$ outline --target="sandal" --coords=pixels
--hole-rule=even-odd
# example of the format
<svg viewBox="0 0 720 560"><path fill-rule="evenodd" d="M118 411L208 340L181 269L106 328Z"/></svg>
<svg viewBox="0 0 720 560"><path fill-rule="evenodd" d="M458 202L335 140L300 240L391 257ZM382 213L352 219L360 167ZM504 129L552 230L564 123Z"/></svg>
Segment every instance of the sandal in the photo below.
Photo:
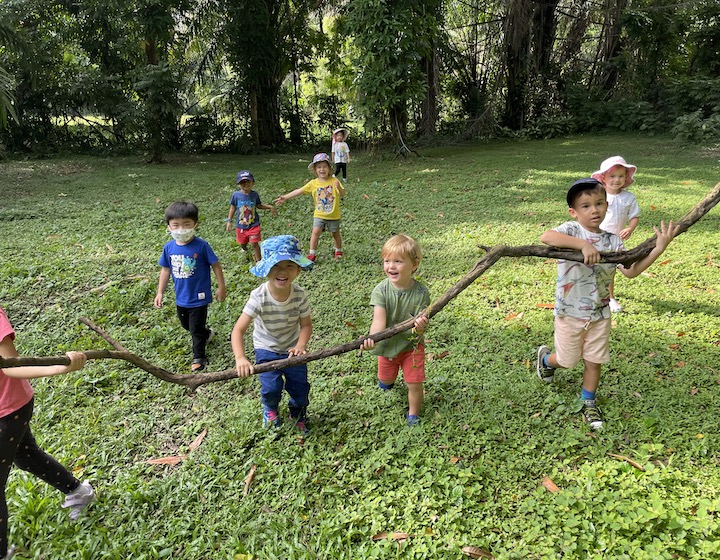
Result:
<svg viewBox="0 0 720 560"><path fill-rule="evenodd" d="M191 370L193 373L197 373L203 371L208 363L207 360L203 359L194 359L191 366Z"/></svg>

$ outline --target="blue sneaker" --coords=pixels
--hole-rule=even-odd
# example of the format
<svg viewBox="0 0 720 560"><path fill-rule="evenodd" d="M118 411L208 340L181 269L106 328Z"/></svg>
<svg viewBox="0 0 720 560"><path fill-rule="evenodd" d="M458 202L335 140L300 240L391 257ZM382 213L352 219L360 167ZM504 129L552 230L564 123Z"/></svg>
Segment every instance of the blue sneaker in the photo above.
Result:
<svg viewBox="0 0 720 560"><path fill-rule="evenodd" d="M277 411L273 410L264 410L263 415L263 428L277 428L281 425L281 420Z"/></svg>
<svg viewBox="0 0 720 560"><path fill-rule="evenodd" d="M406 415L407 424L409 427L418 426L420 425L421 421L421 420L420 416L416 415L408 415L410 414Z"/></svg>

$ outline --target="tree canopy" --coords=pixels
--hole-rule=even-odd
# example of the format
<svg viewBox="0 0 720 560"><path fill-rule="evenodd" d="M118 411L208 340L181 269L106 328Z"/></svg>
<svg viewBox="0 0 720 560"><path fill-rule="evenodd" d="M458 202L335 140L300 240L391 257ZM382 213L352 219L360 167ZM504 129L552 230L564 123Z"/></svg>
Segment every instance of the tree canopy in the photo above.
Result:
<svg viewBox="0 0 720 560"><path fill-rule="evenodd" d="M683 141L720 141L720 7L712 0L672 4L657 0L600 0L591 3L568 0L424 0L420 1L358 0L327 2L308 0L205 0L194 4L184 0L62 1L19 0L0 4L0 141L8 151L44 151L63 146L77 150L145 149L155 161L168 149L242 151L305 145L325 138L334 125L352 126L358 139L379 140L408 136L419 141L440 136L458 139L521 134L539 138L604 128L672 131Z"/></svg>

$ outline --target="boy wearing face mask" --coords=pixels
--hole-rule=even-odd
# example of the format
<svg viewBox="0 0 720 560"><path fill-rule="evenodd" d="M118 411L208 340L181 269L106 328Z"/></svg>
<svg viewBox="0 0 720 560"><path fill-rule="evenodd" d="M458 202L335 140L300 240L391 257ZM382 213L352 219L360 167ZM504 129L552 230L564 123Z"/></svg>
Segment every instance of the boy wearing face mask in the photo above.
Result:
<svg viewBox="0 0 720 560"><path fill-rule="evenodd" d="M226 290L223 272L219 260L208 243L195 235L198 222L199 211L196 205L189 202L182 201L171 204L165 211L165 218L172 240L166 243L159 261L161 268L157 293L154 300L154 306L159 309L163 304L163 295L171 276L176 296L177 315L183 328L191 333L193 346L192 372L200 372L207 366L208 362L205 351L207 342L215 334L207 325L207 308L212 301L211 268L214 273L218 284L216 299L221 302L226 298Z"/></svg>

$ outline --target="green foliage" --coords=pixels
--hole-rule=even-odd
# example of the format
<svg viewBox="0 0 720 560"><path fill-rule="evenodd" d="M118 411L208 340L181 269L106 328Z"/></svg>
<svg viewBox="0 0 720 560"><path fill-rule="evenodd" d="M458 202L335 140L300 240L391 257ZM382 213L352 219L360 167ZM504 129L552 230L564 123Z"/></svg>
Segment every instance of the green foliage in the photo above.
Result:
<svg viewBox="0 0 720 560"><path fill-rule="evenodd" d="M561 558L718 558L720 419L716 364L720 300L716 271L720 242L716 209L670 245L662 260L634 281L618 278L616 291L627 312L614 317L611 363L603 370L599 395L607 427L593 435L574 411L581 369L558 372L552 387L536 381L532 348L552 341L552 312L537 305L553 301L556 262L532 258L501 260L433 319L427 336L428 375L422 427L410 430L403 421L408 399L402 382L387 395L376 390L374 359L353 353L310 363L312 433L302 444L288 424L274 433L262 430L257 379L210 384L191 394L120 362L101 360L74 374L37 381L34 432L42 446L98 488L98 498L78 524L69 523L58 493L27 474L13 469L9 484L11 542L20 546L19 558L107 559L290 558L461 558L463 545L484 548L500 560ZM178 325L170 291L161 310L152 308L160 249L167 239L162 210L173 200L190 199L200 206L200 233L221 257L228 285L228 302L210 306L210 322L220 334L208 349L212 370L233 366L228 336L256 280L224 223L237 169L250 168L264 202L305 183L308 154L234 157L223 154L172 158L166 166L144 166L135 158L74 158L0 163L4 197L0 212L0 236L6 258L0 270L0 305L8 311L23 355L55 355L71 349L105 348L106 344L76 320L88 316L134 352L171 371L190 371L190 338ZM645 135L606 135L427 149L422 159L383 160L359 154L353 158L343 210L344 261L333 262L329 235L321 235L317 267L297 280L308 291L313 311L312 351L346 342L367 332L371 319L369 293L382 276L379 248L392 232L404 231L420 240L425 256L417 273L436 299L484 256L477 245L535 245L542 231L568 219L563 197L570 182L593 171L604 157L618 152L639 166L635 192L643 212L630 247L652 235L652 225L684 215L716 182L720 168L714 154ZM304 196L283 205L278 218L262 214L263 236L294 232L306 248L311 228L311 200ZM149 466L147 459L188 454L178 466ZM410 533L407 541L372 538L393 531ZM549 475L562 491L553 495L539 486ZM641 471L607 453L630 457L646 470ZM206 428L208 434L194 452L188 446ZM258 469L246 496L245 479L254 464Z"/></svg>
<svg viewBox="0 0 720 560"><path fill-rule="evenodd" d="M675 137L678 142L698 144L716 144L720 142L720 105L717 109L709 118L703 118L701 111L697 111L691 114L685 115L677 118L671 132Z"/></svg>

